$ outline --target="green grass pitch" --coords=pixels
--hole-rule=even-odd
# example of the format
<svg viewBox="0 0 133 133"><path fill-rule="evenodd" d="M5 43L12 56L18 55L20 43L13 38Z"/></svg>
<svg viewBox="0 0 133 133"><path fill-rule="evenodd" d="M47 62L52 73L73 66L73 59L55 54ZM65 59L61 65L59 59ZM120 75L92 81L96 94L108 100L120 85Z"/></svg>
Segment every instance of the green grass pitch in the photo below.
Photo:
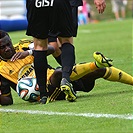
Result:
<svg viewBox="0 0 133 133"><path fill-rule="evenodd" d="M13 92L14 104L10 106L0 107L0 133L131 133L133 129L132 115L133 111L132 100L132 86L120 83L114 82L110 82L103 79L98 79L93 90L89 93L84 93L82 92L78 93L78 97L76 102L71 103L67 101L57 101L50 103L46 105L38 105L40 104L26 102L20 99L17 94ZM132 75L132 58L133 60L132 51L132 19L121 21L106 21L100 22L96 24L91 24L79 26L78 36L74 39L74 43L76 52L76 62L87 62L94 61L92 55L94 51L99 51L105 54L104 55L113 59L114 66ZM13 43L18 43L19 39L26 38L30 38L25 35L25 31L20 31L16 32L9 32L12 38ZM48 58L50 64L55 67L58 65L55 61L51 55Z"/></svg>

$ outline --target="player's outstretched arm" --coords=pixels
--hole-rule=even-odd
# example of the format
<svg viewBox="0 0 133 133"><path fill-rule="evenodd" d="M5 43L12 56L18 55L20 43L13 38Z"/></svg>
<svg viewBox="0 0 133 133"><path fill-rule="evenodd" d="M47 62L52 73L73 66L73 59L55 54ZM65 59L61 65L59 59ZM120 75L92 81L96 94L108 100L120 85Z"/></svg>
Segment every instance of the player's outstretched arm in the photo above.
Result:
<svg viewBox="0 0 133 133"><path fill-rule="evenodd" d="M11 59L11 61L14 61L18 59L23 59L29 55L32 55L33 54L33 50L26 50L28 51L24 51L15 53ZM48 47L47 56L55 52L55 50L53 46L48 45Z"/></svg>
<svg viewBox="0 0 133 133"><path fill-rule="evenodd" d="M29 50L21 52L19 52L15 53L11 59L10 60L10 61L14 61L18 59L23 59L29 55L31 53L27 51ZM31 52L33 51L31 50L30 50Z"/></svg>

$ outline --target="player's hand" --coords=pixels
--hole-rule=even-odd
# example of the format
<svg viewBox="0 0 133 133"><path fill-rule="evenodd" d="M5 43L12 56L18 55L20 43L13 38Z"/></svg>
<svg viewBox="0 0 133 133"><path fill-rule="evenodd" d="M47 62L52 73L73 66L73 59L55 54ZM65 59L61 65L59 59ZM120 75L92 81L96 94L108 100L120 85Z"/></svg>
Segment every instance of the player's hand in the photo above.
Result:
<svg viewBox="0 0 133 133"><path fill-rule="evenodd" d="M23 51L25 52L18 52L15 54L13 56L10 60L10 61L14 61L18 59L23 59L29 55L29 52L27 51Z"/></svg>
<svg viewBox="0 0 133 133"><path fill-rule="evenodd" d="M94 3L99 13L102 14L104 11L106 7L106 3L105 0L94 0Z"/></svg>

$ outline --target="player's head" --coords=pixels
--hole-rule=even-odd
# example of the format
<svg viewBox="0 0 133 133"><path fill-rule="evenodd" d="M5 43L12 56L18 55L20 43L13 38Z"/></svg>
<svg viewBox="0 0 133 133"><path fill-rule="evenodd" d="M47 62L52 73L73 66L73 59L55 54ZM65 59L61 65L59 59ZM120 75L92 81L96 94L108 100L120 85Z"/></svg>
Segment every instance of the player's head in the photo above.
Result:
<svg viewBox="0 0 133 133"><path fill-rule="evenodd" d="M12 42L8 33L2 30L0 30L0 57L2 60L6 60L11 59L11 57L15 54L15 50L12 44Z"/></svg>

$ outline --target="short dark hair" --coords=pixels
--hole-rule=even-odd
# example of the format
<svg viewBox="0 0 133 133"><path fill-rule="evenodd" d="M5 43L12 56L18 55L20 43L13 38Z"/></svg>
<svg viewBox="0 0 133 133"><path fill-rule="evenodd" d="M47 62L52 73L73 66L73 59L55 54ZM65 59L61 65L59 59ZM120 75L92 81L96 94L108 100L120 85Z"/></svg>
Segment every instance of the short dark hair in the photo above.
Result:
<svg viewBox="0 0 133 133"><path fill-rule="evenodd" d="M6 36L6 35L10 36L9 35L6 31L0 30L0 39Z"/></svg>

